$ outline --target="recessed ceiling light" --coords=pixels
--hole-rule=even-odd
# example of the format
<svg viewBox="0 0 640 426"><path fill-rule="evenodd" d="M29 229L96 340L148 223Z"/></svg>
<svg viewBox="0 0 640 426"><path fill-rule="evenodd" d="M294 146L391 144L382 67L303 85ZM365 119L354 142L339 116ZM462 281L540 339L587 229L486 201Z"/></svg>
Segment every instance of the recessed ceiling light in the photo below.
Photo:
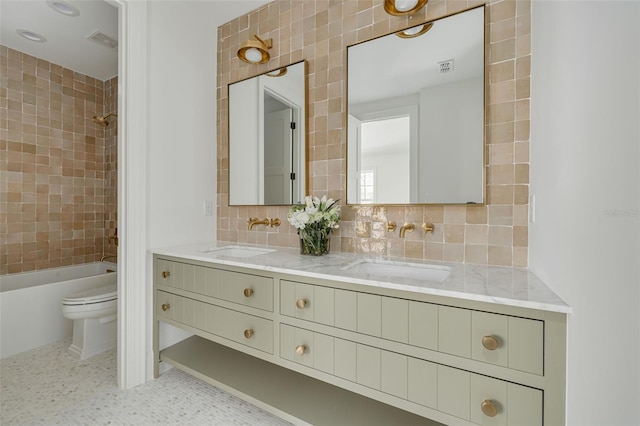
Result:
<svg viewBox="0 0 640 426"><path fill-rule="evenodd" d="M32 31L21 29L17 29L16 32L21 36L31 41L38 42L46 42L47 40L45 37L39 34Z"/></svg>
<svg viewBox="0 0 640 426"><path fill-rule="evenodd" d="M80 13L79 10L70 4L64 1L58 0L47 0L46 3L55 11L67 16L79 16Z"/></svg>

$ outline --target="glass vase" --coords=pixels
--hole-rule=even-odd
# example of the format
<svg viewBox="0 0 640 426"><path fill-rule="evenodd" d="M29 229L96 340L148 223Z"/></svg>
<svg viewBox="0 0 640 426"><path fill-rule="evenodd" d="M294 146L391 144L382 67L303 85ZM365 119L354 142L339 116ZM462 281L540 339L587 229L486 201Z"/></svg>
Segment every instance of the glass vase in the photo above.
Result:
<svg viewBox="0 0 640 426"><path fill-rule="evenodd" d="M300 254L305 255L320 256L329 253L330 247L330 239L329 235L312 235L304 234L304 232L300 232Z"/></svg>

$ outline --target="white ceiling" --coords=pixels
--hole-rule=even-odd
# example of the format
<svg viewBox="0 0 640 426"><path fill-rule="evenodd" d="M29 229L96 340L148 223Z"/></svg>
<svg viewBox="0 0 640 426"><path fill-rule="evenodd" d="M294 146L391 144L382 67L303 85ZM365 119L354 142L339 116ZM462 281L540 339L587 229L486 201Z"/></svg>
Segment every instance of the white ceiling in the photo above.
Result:
<svg viewBox="0 0 640 426"><path fill-rule="evenodd" d="M348 70L349 76L348 97L350 105L418 93L421 88L448 83L482 75L484 67L484 8L477 8L466 12L435 21L433 26L427 33L415 38L403 39L392 34L353 46L348 48ZM440 74L438 62L445 61L454 59L454 71L446 74Z"/></svg>
<svg viewBox="0 0 640 426"><path fill-rule="evenodd" d="M107 80L117 75L117 49L110 49L85 38L98 30L116 40L118 35L118 9L101 0L66 0L64 1L78 9L80 13L77 17L67 16L55 11L43 0L0 0L1 29L0 38L2 44L8 47L103 81ZM46 37L47 42L34 42L21 37L15 32L19 29L29 30Z"/></svg>
<svg viewBox="0 0 640 426"><path fill-rule="evenodd" d="M8 47L103 81L107 80L117 75L117 50L111 50L85 38L98 30L117 40L118 36L118 9L103 0L63 0L79 10L80 14L76 17L67 16L55 11L43 0L0 0L0 44ZM215 3L214 8L221 12L211 15L211 25L217 27L237 17L247 13L269 2L271 0L201 0ZM19 28L40 34L48 40L43 43L30 41L15 33ZM192 2L184 1L185 8ZM155 2L161 0L148 0Z"/></svg>

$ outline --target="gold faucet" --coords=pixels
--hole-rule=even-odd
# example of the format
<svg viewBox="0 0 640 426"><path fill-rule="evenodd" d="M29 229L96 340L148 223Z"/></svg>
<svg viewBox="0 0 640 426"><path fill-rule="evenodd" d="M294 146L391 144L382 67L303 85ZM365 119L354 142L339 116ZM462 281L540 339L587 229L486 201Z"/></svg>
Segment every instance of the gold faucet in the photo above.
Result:
<svg viewBox="0 0 640 426"><path fill-rule="evenodd" d="M434 226L432 223L428 222L422 224L422 228L425 234L428 234L433 232L434 230Z"/></svg>
<svg viewBox="0 0 640 426"><path fill-rule="evenodd" d="M406 222L401 226L399 236L400 238L404 238L405 236L405 232L413 232L414 228L415 230L415 224Z"/></svg>
<svg viewBox="0 0 640 426"><path fill-rule="evenodd" d="M249 224L248 226L248 230L252 230L254 226L259 225L263 225L267 226L271 223L270 222L268 218L261 220L258 218L251 218L251 216L248 220Z"/></svg>
<svg viewBox="0 0 640 426"><path fill-rule="evenodd" d="M391 232L395 230L397 226L395 222L393 221L388 221L386 224L386 226L387 232Z"/></svg>
<svg viewBox="0 0 640 426"><path fill-rule="evenodd" d="M281 222L279 218L272 218L268 220L270 221L269 225L271 227L279 227L281 224Z"/></svg>

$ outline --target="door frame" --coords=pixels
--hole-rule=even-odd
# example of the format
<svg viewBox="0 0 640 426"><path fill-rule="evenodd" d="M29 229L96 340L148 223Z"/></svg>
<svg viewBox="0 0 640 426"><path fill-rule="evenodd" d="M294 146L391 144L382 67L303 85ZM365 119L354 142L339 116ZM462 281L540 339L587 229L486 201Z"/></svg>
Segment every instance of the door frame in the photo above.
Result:
<svg viewBox="0 0 640 426"><path fill-rule="evenodd" d="M150 327L151 321L151 292L147 277L151 262L147 250L147 237L148 231L146 223L147 176L147 64L146 60L147 42L147 0L105 0L118 9L118 162L118 224L120 236L120 244L118 248L118 305L117 368L118 388L129 389L145 382L152 377L153 358Z"/></svg>

